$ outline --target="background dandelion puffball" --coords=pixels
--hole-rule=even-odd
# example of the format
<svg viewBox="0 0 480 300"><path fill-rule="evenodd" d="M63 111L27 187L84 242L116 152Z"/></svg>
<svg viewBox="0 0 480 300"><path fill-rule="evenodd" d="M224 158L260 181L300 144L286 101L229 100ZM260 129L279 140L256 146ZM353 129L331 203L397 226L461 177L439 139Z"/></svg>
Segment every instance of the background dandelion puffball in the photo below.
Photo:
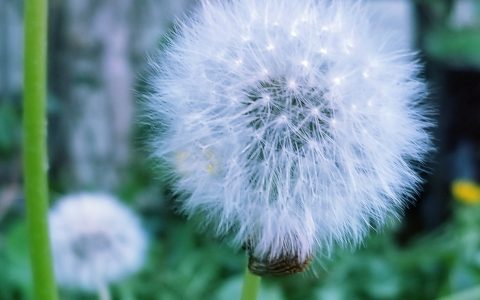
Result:
<svg viewBox="0 0 480 300"><path fill-rule="evenodd" d="M173 168L177 191L183 195L182 207L187 215L203 214L205 225L212 225L218 235L232 237L233 244L239 247L247 245L252 255L260 259L271 260L288 257L304 261L318 250L324 252L336 244L354 244L362 240L369 228L382 224L389 216L396 215L405 204L407 196L415 191L420 179L411 166L422 161L431 144L427 130L430 125L420 102L426 92L423 82L417 79L419 67L410 54L391 47L387 34L370 24L368 15L359 2L292 0L202 1L197 12L178 26L167 48L154 66L152 85L155 90L148 98L150 119L159 129L154 141L155 154Z"/></svg>
<svg viewBox="0 0 480 300"><path fill-rule="evenodd" d="M143 263L147 246L146 236L137 218L131 211L112 196L104 194L84 194L68 195L60 200L51 210L49 215L50 231L54 260L55 272L58 281L62 286L93 291L119 280L139 270Z"/></svg>

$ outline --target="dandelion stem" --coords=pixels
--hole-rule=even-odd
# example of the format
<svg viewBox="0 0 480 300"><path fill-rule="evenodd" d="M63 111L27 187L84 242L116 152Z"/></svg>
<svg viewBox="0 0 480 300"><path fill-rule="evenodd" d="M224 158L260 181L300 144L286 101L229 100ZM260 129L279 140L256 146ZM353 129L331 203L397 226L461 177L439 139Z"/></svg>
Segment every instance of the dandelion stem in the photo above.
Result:
<svg viewBox="0 0 480 300"><path fill-rule="evenodd" d="M27 218L30 252L34 285L34 295L36 300L54 300L58 299L52 264L51 252L48 234L48 222L47 218L48 204L48 192L46 130L46 63L47 41L47 0L26 0L25 4L24 73L23 156L25 193L27 204Z"/></svg>
<svg viewBox="0 0 480 300"><path fill-rule="evenodd" d="M98 292L99 296L99 300L111 300L111 297L109 289L107 285L101 285L99 288Z"/></svg>
<svg viewBox="0 0 480 300"><path fill-rule="evenodd" d="M260 288L261 277L255 275L250 272L247 265L245 270L244 281L241 300L256 300L259 292Z"/></svg>

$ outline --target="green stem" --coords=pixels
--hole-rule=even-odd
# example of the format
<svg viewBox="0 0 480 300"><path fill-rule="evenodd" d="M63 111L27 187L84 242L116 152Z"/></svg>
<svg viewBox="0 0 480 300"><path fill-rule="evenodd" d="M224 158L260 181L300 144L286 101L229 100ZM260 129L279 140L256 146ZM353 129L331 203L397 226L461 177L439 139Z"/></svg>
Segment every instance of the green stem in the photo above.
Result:
<svg viewBox="0 0 480 300"><path fill-rule="evenodd" d="M34 285L34 295L36 300L54 300L58 299L52 264L52 260L48 232L48 221L47 217L48 207L48 182L47 171L48 167L46 137L46 72L47 32L47 0L25 0L24 61L24 76L23 155L25 193L27 205L27 218L30 252Z"/></svg>
<svg viewBox="0 0 480 300"><path fill-rule="evenodd" d="M258 296L260 288L261 277L255 275L251 273L248 268L245 269L244 282L242 293L242 300L256 300Z"/></svg>

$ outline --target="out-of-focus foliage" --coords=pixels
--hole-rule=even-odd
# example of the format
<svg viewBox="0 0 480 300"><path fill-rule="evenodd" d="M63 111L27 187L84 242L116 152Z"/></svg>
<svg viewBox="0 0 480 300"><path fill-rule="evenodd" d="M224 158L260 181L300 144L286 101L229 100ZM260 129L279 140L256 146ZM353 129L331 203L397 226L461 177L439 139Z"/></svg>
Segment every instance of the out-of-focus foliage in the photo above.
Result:
<svg viewBox="0 0 480 300"><path fill-rule="evenodd" d="M17 111L17 107L13 101L4 100L4 102L0 107L0 154L7 156L12 154L18 144L20 128L18 125L20 124L20 117Z"/></svg>
<svg viewBox="0 0 480 300"><path fill-rule="evenodd" d="M418 0L419 4L422 9L424 26L425 32L423 42L423 47L429 56L437 61L460 67L471 67L480 68L480 1L474 0L460 0L456 1L448 0L440 0L436 1L424 0Z"/></svg>
<svg viewBox="0 0 480 300"><path fill-rule="evenodd" d="M468 28L469 29L454 30L442 28L432 30L425 41L426 45L426 48L431 56L436 59L447 61L454 64L465 66L475 66L476 68L480 68L480 30Z"/></svg>
<svg viewBox="0 0 480 300"><path fill-rule="evenodd" d="M342 251L329 258L318 258L308 273L284 278L268 278L263 281L261 299L270 300L293 299L431 299L441 296L446 296L474 288L480 281L480 236L477 231L480 226L480 206L469 206L459 205L455 208L456 216L454 220L436 233L418 239L402 248L395 243L393 229L371 237L361 249L354 251ZM170 216L154 238L153 243L146 266L137 276L113 287L115 299L176 299L228 299L240 294L244 258L242 254L236 254L219 242L206 237L180 218ZM24 224L19 220L9 225L0 243L0 264L2 268L0 275L0 299L21 299L29 294L30 286ZM62 299L96 299L96 296L62 290Z"/></svg>
<svg viewBox="0 0 480 300"><path fill-rule="evenodd" d="M1 299L27 299L31 298L31 294L32 283L31 279L28 255L28 250L26 236L26 226L21 220L10 225L6 231L0 237L0 295Z"/></svg>

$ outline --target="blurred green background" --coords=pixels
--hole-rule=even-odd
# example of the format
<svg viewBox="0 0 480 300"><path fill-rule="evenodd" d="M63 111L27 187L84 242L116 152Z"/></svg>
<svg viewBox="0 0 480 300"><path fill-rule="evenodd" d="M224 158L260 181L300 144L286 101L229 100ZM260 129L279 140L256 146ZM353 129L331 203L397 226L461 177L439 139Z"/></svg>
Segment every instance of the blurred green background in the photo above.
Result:
<svg viewBox="0 0 480 300"><path fill-rule="evenodd" d="M112 287L114 299L238 299L240 293L245 257L207 234L200 233L193 224L175 212L176 205L169 186L161 181L161 172L149 158L145 142L151 129L139 119L139 98L145 90L144 81L148 73L147 57L161 46L175 19L195 7L196 2L187 0L50 0L49 72L49 120L50 186L52 201L67 193L86 190L112 192L128 203L141 216L151 238L151 246L146 265L139 274ZM368 1L380 26L394 30L399 41L419 54L426 67L424 74L430 85L429 101L436 110L438 128L433 132L438 150L431 159L423 190L400 222L393 220L388 228L381 232L376 232L358 249L338 250L330 257L319 257L307 273L283 278L266 278L262 284L261 299L480 299L480 128L480 0L374 0ZM20 148L21 128L23 3L19 0L0 0L0 300L31 299L31 286L23 202ZM61 289L61 299L96 299L96 295Z"/></svg>

